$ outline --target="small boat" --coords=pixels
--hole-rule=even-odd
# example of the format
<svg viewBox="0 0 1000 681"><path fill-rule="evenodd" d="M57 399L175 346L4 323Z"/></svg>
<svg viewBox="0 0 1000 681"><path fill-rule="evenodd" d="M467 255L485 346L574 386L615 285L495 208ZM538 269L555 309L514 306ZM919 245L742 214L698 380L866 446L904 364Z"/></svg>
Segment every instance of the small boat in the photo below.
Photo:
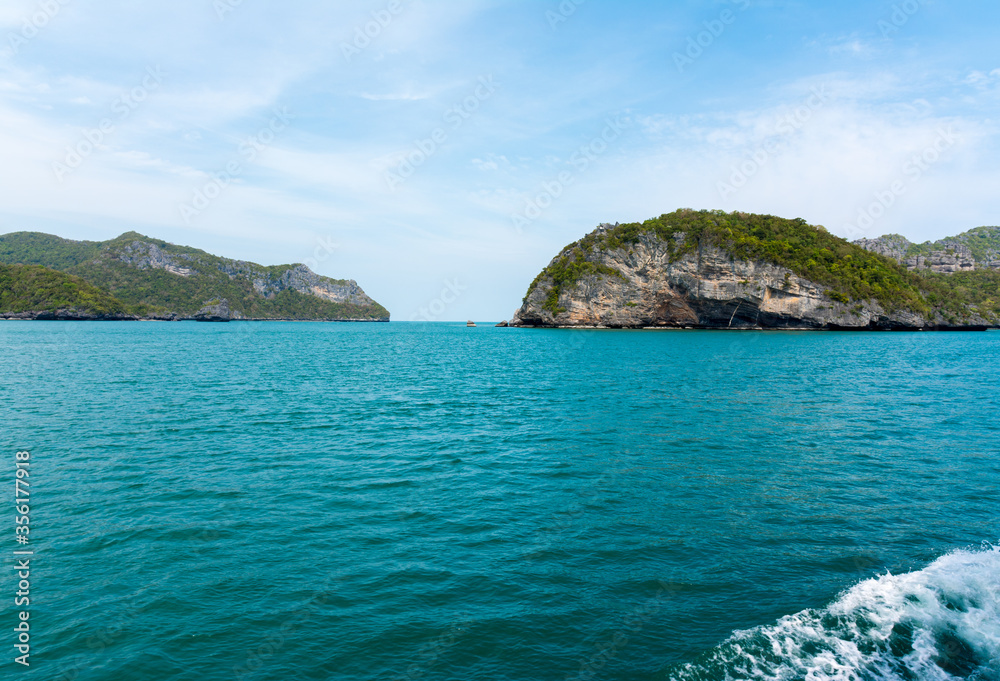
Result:
<svg viewBox="0 0 1000 681"><path fill-rule="evenodd" d="M467 323L467 328L476 328L477 325L472 321L470 319Z"/></svg>

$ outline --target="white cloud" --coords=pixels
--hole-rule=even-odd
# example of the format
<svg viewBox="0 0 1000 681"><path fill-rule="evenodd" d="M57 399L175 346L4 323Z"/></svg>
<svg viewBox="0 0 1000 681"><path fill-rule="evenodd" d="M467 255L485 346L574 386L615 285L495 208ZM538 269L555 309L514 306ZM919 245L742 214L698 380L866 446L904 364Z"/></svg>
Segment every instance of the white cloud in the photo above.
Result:
<svg viewBox="0 0 1000 681"><path fill-rule="evenodd" d="M35 0L5 0L0 7L0 29L6 30L11 29L19 29L23 26L25 22L32 22L32 14L40 11L39 3ZM6 42L6 34L4 37Z"/></svg>
<svg viewBox="0 0 1000 681"><path fill-rule="evenodd" d="M861 236L845 227L858 224L858 214L898 182L906 193L892 199L893 205L868 228L868 236L897 231L919 240L969 228L973 224L955 224L955 205L960 195L983 207L985 200L1000 212L1000 201L987 199L997 174L989 160L996 147L997 127L972 118L926 112L915 117L891 103L833 99L801 119L789 118L796 111L804 111L796 101L759 110L704 117L697 126L684 127L662 119L645 126L662 145L660 153L649 155L640 172L631 178L640 193L675 197L681 187L684 197L680 205L762 211L787 216L799 216L827 226L831 231L856 238ZM914 163L914 158L926 156L934 161ZM684 132L671 136L666 131L679 128ZM659 181L642 178L647 174Z"/></svg>
<svg viewBox="0 0 1000 681"><path fill-rule="evenodd" d="M484 161L478 158L471 161L472 165L481 171L493 171L498 169L498 164L494 161Z"/></svg>
<svg viewBox="0 0 1000 681"><path fill-rule="evenodd" d="M849 37L828 47L828 49L831 55L838 56L846 55L856 57L865 57L870 56L876 53L876 48L871 44L864 41L857 37Z"/></svg>

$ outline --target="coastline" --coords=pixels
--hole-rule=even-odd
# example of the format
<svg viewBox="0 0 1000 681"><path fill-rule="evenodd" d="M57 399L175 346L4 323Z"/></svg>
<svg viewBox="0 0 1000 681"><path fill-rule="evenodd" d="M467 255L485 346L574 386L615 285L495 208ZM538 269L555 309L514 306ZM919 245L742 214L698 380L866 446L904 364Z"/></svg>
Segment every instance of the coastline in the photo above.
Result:
<svg viewBox="0 0 1000 681"><path fill-rule="evenodd" d="M65 311L52 312L48 311L40 312L0 313L0 321L37 321L42 322L57 321L80 322L162 322L166 323L185 322L213 323L250 322L319 322L342 323L390 323L390 318L378 319L342 319L322 318L306 319L282 318L198 319L193 316L152 316L142 317L127 315L99 315L59 314Z"/></svg>
<svg viewBox="0 0 1000 681"><path fill-rule="evenodd" d="M506 328L578 330L597 331L601 330L658 331L686 331L691 330L729 332L781 332L785 331L808 332L912 333L929 332L980 332L1000 330L1000 326L980 325L881 328L877 327L843 327L833 326L811 327L804 326L774 327L724 327L703 325L675 326L626 326L586 325L547 325L509 324Z"/></svg>

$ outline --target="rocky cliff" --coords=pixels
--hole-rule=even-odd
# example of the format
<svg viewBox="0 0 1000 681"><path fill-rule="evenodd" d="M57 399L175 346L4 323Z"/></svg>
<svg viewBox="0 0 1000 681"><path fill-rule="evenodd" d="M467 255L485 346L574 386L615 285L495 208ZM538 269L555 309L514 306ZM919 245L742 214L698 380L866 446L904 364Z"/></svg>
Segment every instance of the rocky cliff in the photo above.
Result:
<svg viewBox="0 0 1000 681"><path fill-rule="evenodd" d="M962 319L949 319L926 302L898 266L800 221L785 221L774 217L701 211L680 211L640 225L603 226L563 250L534 281L510 325L540 327L681 328L888 329L968 328L993 325L997 321L971 309ZM849 294L854 291L872 291L871 298ZM805 275L803 270L816 273L815 279Z"/></svg>
<svg viewBox="0 0 1000 681"><path fill-rule="evenodd" d="M266 267L249 262L229 259L216 256L200 257L198 253L169 253L155 243L139 235L128 234L118 238L119 247L105 250L104 256L140 270L161 270L186 278L201 274L207 269L219 271L231 279L244 279L250 282L255 292L265 298L272 299L281 292L289 290L331 302L368 306L375 304L354 280L335 280L318 275L302 264L279 267Z"/></svg>

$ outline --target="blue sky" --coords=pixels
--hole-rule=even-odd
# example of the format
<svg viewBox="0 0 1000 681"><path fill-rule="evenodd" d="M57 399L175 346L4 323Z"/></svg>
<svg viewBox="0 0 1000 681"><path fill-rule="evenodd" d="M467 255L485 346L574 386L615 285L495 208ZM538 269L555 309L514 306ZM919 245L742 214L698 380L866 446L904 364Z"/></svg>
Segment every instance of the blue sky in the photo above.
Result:
<svg viewBox="0 0 1000 681"><path fill-rule="evenodd" d="M509 319L535 274L563 247L602 223L641 220L683 207L754 211L806 219L852 239L895 232L920 242L1000 222L1000 119L1000 8L996 3L934 0L895 2L662 2L577 0L452 2L424 0L277 3L260 0L4 0L0 14L0 231L37 230L77 239L103 240L131 230L223 255L270 264L305 262L323 275L354 278L400 320Z"/></svg>

